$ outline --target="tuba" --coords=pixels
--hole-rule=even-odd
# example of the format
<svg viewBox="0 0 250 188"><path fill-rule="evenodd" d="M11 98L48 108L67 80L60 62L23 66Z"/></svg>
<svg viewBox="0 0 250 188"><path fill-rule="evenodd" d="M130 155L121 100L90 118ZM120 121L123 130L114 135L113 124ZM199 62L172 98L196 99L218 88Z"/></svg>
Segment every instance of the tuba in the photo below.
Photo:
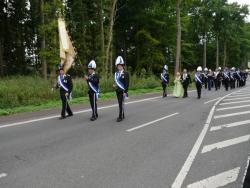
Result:
<svg viewBox="0 0 250 188"><path fill-rule="evenodd" d="M64 19L63 18L59 18L58 21L59 36L60 50L60 57L61 61L60 65L64 67L64 71L66 72L70 69L73 64L74 66L74 59L76 55L76 53L71 40L66 29L66 24Z"/></svg>

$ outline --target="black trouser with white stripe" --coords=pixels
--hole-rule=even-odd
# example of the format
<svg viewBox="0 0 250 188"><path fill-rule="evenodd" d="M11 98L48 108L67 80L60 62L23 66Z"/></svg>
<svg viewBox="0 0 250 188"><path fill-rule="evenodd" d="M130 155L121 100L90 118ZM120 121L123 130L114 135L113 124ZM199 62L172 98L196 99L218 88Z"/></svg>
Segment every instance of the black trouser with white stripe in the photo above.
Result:
<svg viewBox="0 0 250 188"><path fill-rule="evenodd" d="M167 85L166 83L162 82L163 93L163 97L166 97L167 95L166 89Z"/></svg>
<svg viewBox="0 0 250 188"><path fill-rule="evenodd" d="M98 118L96 117L98 117L97 108L97 104L96 100L97 102L97 97L95 92L89 91L88 95L89 93L89 97L90 103L92 110L92 117Z"/></svg>
<svg viewBox="0 0 250 188"><path fill-rule="evenodd" d="M228 91L228 89L230 81L229 79L226 79L224 80L225 90Z"/></svg>
<svg viewBox="0 0 250 188"><path fill-rule="evenodd" d="M196 81L196 86L198 98L201 98L201 94L202 84L197 82Z"/></svg>
<svg viewBox="0 0 250 188"><path fill-rule="evenodd" d="M64 117L65 117L65 114L67 110L68 115L72 115L73 114L68 103L67 98L65 95L67 93L64 91L60 90L60 95L62 102L62 107L61 116Z"/></svg>
<svg viewBox="0 0 250 188"><path fill-rule="evenodd" d="M117 99L118 99L119 109L119 118L124 118L125 114L124 116L124 92L122 91L116 91Z"/></svg>

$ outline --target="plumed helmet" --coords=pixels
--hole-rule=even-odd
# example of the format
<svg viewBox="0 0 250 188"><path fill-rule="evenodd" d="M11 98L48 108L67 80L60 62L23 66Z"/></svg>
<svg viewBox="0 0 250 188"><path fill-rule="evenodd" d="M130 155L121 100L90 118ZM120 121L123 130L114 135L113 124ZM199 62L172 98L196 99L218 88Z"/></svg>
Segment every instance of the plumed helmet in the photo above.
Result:
<svg viewBox="0 0 250 188"><path fill-rule="evenodd" d="M115 63L116 67L118 65L124 65L124 61L122 57L120 56L118 56Z"/></svg>
<svg viewBox="0 0 250 188"><path fill-rule="evenodd" d="M197 71L202 71L202 67L200 66L198 66Z"/></svg>
<svg viewBox="0 0 250 188"><path fill-rule="evenodd" d="M167 70L168 70L168 66L166 65L164 65L164 69Z"/></svg>
<svg viewBox="0 0 250 188"><path fill-rule="evenodd" d="M207 66L205 69L204 67L204 71L208 71L208 70Z"/></svg>
<svg viewBox="0 0 250 188"><path fill-rule="evenodd" d="M218 70L221 70L221 67L218 67Z"/></svg>
<svg viewBox="0 0 250 188"><path fill-rule="evenodd" d="M96 69L96 62L93 60L92 59L88 65L88 69Z"/></svg>
<svg viewBox="0 0 250 188"><path fill-rule="evenodd" d="M64 70L64 68L63 64L61 64L58 66L58 70Z"/></svg>

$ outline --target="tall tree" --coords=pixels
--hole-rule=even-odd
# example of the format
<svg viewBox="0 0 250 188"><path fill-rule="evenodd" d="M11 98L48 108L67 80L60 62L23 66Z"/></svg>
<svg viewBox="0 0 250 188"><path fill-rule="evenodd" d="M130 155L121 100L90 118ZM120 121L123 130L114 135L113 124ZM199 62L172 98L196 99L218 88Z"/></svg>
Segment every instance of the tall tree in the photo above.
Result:
<svg viewBox="0 0 250 188"><path fill-rule="evenodd" d="M176 24L177 28L176 35L176 55L175 70L175 74L179 71L180 71L181 52L181 4L182 0L176 0Z"/></svg>

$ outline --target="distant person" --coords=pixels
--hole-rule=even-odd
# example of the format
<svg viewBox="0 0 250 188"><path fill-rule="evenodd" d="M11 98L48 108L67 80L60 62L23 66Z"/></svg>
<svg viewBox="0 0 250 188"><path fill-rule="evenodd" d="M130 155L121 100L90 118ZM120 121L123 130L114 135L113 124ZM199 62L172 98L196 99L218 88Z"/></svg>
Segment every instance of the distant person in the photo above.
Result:
<svg viewBox="0 0 250 188"><path fill-rule="evenodd" d="M201 90L204 83L204 78L202 72L202 68L200 65L197 69L197 72L196 72L194 80L196 84L197 94L197 98L200 99L201 97Z"/></svg>
<svg viewBox="0 0 250 188"><path fill-rule="evenodd" d="M187 72L187 69L184 69L182 74L181 77L183 87L184 91L183 99L184 98L188 97L188 93L187 91L190 83L191 84L192 82L190 74Z"/></svg>
<svg viewBox="0 0 250 188"><path fill-rule="evenodd" d="M89 91L88 92L90 103L92 110L92 115L90 119L91 121L95 121L98 117L97 106L97 100L99 97L100 92L99 85L99 77L95 72L96 67L96 63L93 59L88 65L88 75L85 75L84 78L86 80L89 87Z"/></svg>
<svg viewBox="0 0 250 188"><path fill-rule="evenodd" d="M179 72L177 72L175 78L174 83L173 96L178 98L183 97L184 93L183 87L181 81L181 76Z"/></svg>
<svg viewBox="0 0 250 188"><path fill-rule="evenodd" d="M222 83L223 77L223 75L221 67L218 67L214 74L215 89L217 91L219 89L220 89Z"/></svg>
<svg viewBox="0 0 250 188"><path fill-rule="evenodd" d="M237 76L235 67L232 67L229 73L230 77L230 87L231 91L233 89L235 89L235 87Z"/></svg>
<svg viewBox="0 0 250 188"><path fill-rule="evenodd" d="M208 69L206 66L204 69L204 74L203 72L204 78L204 84L206 90L208 87Z"/></svg>
<svg viewBox="0 0 250 188"><path fill-rule="evenodd" d="M213 88L214 78L214 74L212 70L210 69L209 69L207 77L208 77L208 90L211 91L212 86Z"/></svg>
<svg viewBox="0 0 250 188"><path fill-rule="evenodd" d="M165 65L161 74L162 85L163 91L163 98L166 97L167 97L167 90L166 90L168 83L169 85L169 80L168 67L169 66Z"/></svg>
<svg viewBox="0 0 250 188"><path fill-rule="evenodd" d="M119 107L119 115L117 119L117 122L121 122L125 117L124 108L124 99L128 97L129 79L129 74L124 68L125 64L123 58L120 56L118 56L115 63L117 70L115 73L115 82L114 86L116 89L116 93L118 101Z"/></svg>
<svg viewBox="0 0 250 188"><path fill-rule="evenodd" d="M242 75L241 77L240 72L241 72L239 68L237 68L236 73L236 87L239 88L240 87L240 83L242 79Z"/></svg>
<svg viewBox="0 0 250 188"><path fill-rule="evenodd" d="M230 74L227 67L226 66L223 73L223 77L225 89L227 92L228 90L231 79L230 78Z"/></svg>
<svg viewBox="0 0 250 188"><path fill-rule="evenodd" d="M68 117L73 116L73 114L68 102L71 98L72 88L73 90L73 85L72 80L70 75L65 73L64 68L63 66L60 66L59 69L60 72L58 78L56 86L56 88L59 88L60 90L60 95L62 103L61 117L58 119L65 119L66 117L66 110L68 114L67 118Z"/></svg>

